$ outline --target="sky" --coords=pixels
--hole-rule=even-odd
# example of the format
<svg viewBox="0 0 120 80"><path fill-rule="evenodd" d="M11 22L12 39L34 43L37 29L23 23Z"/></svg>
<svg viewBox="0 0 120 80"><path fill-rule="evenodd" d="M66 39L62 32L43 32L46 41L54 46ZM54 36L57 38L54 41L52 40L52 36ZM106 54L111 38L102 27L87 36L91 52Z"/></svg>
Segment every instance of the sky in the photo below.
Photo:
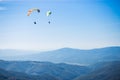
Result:
<svg viewBox="0 0 120 80"><path fill-rule="evenodd" d="M47 50L61 48L66 47L84 49L88 49L104 47L111 46L120 46L120 1L118 0L0 0L0 49L12 49L33 50ZM40 13L34 12L28 17L27 14L28 10L33 8L37 8L40 9ZM46 13L49 9L52 13L48 18L46 15ZM37 24L32 23L36 20ZM48 24L48 22L49 21L52 23Z"/></svg>

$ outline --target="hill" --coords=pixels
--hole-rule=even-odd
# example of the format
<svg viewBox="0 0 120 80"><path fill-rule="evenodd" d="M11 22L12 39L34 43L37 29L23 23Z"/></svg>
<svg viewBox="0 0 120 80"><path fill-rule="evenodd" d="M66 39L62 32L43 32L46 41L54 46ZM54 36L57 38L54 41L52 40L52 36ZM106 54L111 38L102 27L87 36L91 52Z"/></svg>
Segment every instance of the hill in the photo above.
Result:
<svg viewBox="0 0 120 80"><path fill-rule="evenodd" d="M26 73L26 74L39 76L44 75L50 75L57 78L61 80L68 80L73 79L78 76L81 75L86 74L89 69L90 68L88 68L85 66L72 65L63 63L56 64L54 63L46 62L30 61L2 61L1 59L0 64L0 68L11 71Z"/></svg>
<svg viewBox="0 0 120 80"><path fill-rule="evenodd" d="M4 79L8 80L12 78L14 78L20 80L120 80L120 61L113 61L101 62L91 65L85 66L73 65L62 63L57 63L46 62L30 61L6 61L0 60L0 80L4 80Z"/></svg>
<svg viewBox="0 0 120 80"><path fill-rule="evenodd" d="M86 64L84 65L89 64L93 64L99 62L109 61L113 61L120 60L120 53L119 55L120 51L120 47L105 47L107 48L103 48L88 50L73 49L71 48L64 48L52 51L37 53L39 54L28 55L30 56L25 56L27 60L31 60L44 61L48 61L58 63L71 63L82 64Z"/></svg>
<svg viewBox="0 0 120 80"><path fill-rule="evenodd" d="M73 80L120 80L120 61L114 61L112 62L106 62L98 63L94 65L91 67L93 71L88 74L83 75L85 76L80 76Z"/></svg>
<svg viewBox="0 0 120 80"><path fill-rule="evenodd" d="M120 58L120 47L104 47L106 48L101 48L88 50L84 50L69 48L63 48L55 50L50 51L38 52L32 52L28 51L30 52L21 51L7 50L7 51L5 50L1 51L0 49L0 59L9 60L23 60L38 61L45 61L57 63L69 63L73 64L71 63L78 64L86 64L84 65L93 64L99 62L110 61L114 61L118 60L119 62ZM8 55L9 53L9 57Z"/></svg>
<svg viewBox="0 0 120 80"><path fill-rule="evenodd" d="M60 80L50 75L46 75L48 74L39 76L29 75L24 73L11 71L6 70L2 69L0 69L0 80L49 80L47 79L52 80Z"/></svg>

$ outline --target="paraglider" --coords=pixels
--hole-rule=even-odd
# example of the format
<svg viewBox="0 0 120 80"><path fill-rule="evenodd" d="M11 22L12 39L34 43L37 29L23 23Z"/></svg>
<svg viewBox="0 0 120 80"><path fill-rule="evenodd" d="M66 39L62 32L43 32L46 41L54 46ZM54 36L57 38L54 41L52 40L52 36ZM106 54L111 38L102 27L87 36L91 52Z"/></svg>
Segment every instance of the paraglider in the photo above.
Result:
<svg viewBox="0 0 120 80"><path fill-rule="evenodd" d="M27 16L30 16L34 11L38 11L36 12L40 13L40 9L36 8L35 8L28 10ZM36 21L33 23L36 24Z"/></svg>
<svg viewBox="0 0 120 80"><path fill-rule="evenodd" d="M50 24L50 21L47 22Z"/></svg>
<svg viewBox="0 0 120 80"><path fill-rule="evenodd" d="M40 9L34 8L29 10L28 11L27 17L28 16L30 16L32 12L37 11L39 13L40 13Z"/></svg>
<svg viewBox="0 0 120 80"><path fill-rule="evenodd" d="M36 24L36 22L33 23Z"/></svg>
<svg viewBox="0 0 120 80"><path fill-rule="evenodd" d="M46 14L47 18L48 17L53 13L51 11L47 11ZM48 21L49 24L52 22Z"/></svg>
<svg viewBox="0 0 120 80"><path fill-rule="evenodd" d="M36 8L31 8L33 9L29 9L27 15L28 16L29 16L34 12L40 13L42 11L40 9ZM49 17L52 13L50 10L46 12L46 16ZM35 21L32 23L37 24L37 22ZM48 23L50 24L51 23L49 19Z"/></svg>
<svg viewBox="0 0 120 80"><path fill-rule="evenodd" d="M51 11L47 11L46 16L50 16L52 13Z"/></svg>

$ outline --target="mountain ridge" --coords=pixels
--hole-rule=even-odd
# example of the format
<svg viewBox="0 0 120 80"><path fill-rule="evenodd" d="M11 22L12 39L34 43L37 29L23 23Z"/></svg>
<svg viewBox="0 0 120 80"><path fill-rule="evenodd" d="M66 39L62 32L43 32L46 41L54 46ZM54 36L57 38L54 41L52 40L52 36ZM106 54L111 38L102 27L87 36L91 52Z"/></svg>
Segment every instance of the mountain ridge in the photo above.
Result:
<svg viewBox="0 0 120 80"><path fill-rule="evenodd" d="M120 80L120 75L119 77L120 73L120 61L114 61L110 62L103 62L92 65L93 70L92 68L91 72L88 73L88 74L80 76L74 79L75 80Z"/></svg>
<svg viewBox="0 0 120 80"><path fill-rule="evenodd" d="M97 63L98 62L107 61L120 60L120 56L119 51L120 53L120 47L118 46L112 46L114 47L109 47L99 48L87 50L83 50L71 48L63 48L55 50L49 51L38 52L31 54L32 53L27 53L27 55L17 56L11 56L12 55L9 51L9 53L4 53L3 55L7 54L11 55L9 56L4 56L6 57L2 56L2 55L1 53L0 55L1 55L0 58L1 59L6 60L4 59L11 60L22 60L27 61L25 60L38 61L46 61L56 63L69 63L73 64L71 63L80 64L85 64L85 65ZM22 54L20 53L14 53L17 54ZM26 54L25 52L24 54Z"/></svg>
<svg viewBox="0 0 120 80"><path fill-rule="evenodd" d="M56 77L61 80L68 80L73 79L79 75L84 74L90 69L85 66L72 65L63 63L59 63L57 64L49 62L45 62L31 61L2 61L1 59L0 64L0 68L10 71L21 72L31 75L42 76L40 75L45 75L47 74L52 76L56 78Z"/></svg>

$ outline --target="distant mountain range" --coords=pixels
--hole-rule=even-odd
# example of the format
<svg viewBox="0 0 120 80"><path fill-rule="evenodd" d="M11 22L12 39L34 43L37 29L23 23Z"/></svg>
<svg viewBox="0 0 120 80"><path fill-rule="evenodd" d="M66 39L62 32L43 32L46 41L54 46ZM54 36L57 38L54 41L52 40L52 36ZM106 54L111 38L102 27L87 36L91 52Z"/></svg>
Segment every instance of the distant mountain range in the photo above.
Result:
<svg viewBox="0 0 120 80"><path fill-rule="evenodd" d="M47 75L45 74L50 75L56 77L61 80L68 80L73 79L78 76L81 75L86 74L88 71L90 69L85 66L71 65L63 63L56 64L48 62L44 62L30 61L2 61L1 59L0 64L0 68L3 69L10 71L12 71L24 73L31 75L36 75L40 76L43 75Z"/></svg>
<svg viewBox="0 0 120 80"><path fill-rule="evenodd" d="M30 51L6 50L0 50L0 59L4 59L2 60L0 60L0 80L120 80L120 47L105 47L107 48L103 48L88 50L84 50L68 48L64 48L56 50L51 51L39 52ZM7 61L4 61L5 60ZM11 60L13 61L10 61Z"/></svg>
<svg viewBox="0 0 120 80"><path fill-rule="evenodd" d="M64 48L52 51L45 52L37 54L34 54L28 57L32 60L35 59L33 60L47 61L61 63L59 62L73 63L84 64L88 64L95 63L103 61L107 61L120 60L120 47L109 47L105 48L96 49L88 50L80 50L78 49Z"/></svg>
<svg viewBox="0 0 120 80"><path fill-rule="evenodd" d="M78 64L93 64L98 62L107 61L111 61L120 60L120 47L105 47L107 48L102 48L87 50L74 49L70 48L64 48L56 50L51 51L37 52L26 52L22 51L6 50L8 51L4 50L0 50L0 59L9 60L24 60L39 61L47 61L57 63L69 63L73 64L71 63ZM5 56L7 55L9 54L9 56ZM20 55L21 54L23 55ZM25 55L26 54L28 55Z"/></svg>
<svg viewBox="0 0 120 80"><path fill-rule="evenodd" d="M120 61L101 62L97 63L93 65L86 66L72 65L63 63L55 64L57 63L46 62L30 61L5 61L1 60L0 63L0 80L120 80Z"/></svg>
<svg viewBox="0 0 120 80"><path fill-rule="evenodd" d="M9 71L4 69L0 69L0 80L60 80L50 75L44 74L46 75L37 75L39 76L30 75L23 73L13 71Z"/></svg>
<svg viewBox="0 0 120 80"><path fill-rule="evenodd" d="M93 70L89 73L82 76L80 76L73 80L120 80L120 61L115 61L111 62L104 62L96 64L93 66L91 67L95 69Z"/></svg>

